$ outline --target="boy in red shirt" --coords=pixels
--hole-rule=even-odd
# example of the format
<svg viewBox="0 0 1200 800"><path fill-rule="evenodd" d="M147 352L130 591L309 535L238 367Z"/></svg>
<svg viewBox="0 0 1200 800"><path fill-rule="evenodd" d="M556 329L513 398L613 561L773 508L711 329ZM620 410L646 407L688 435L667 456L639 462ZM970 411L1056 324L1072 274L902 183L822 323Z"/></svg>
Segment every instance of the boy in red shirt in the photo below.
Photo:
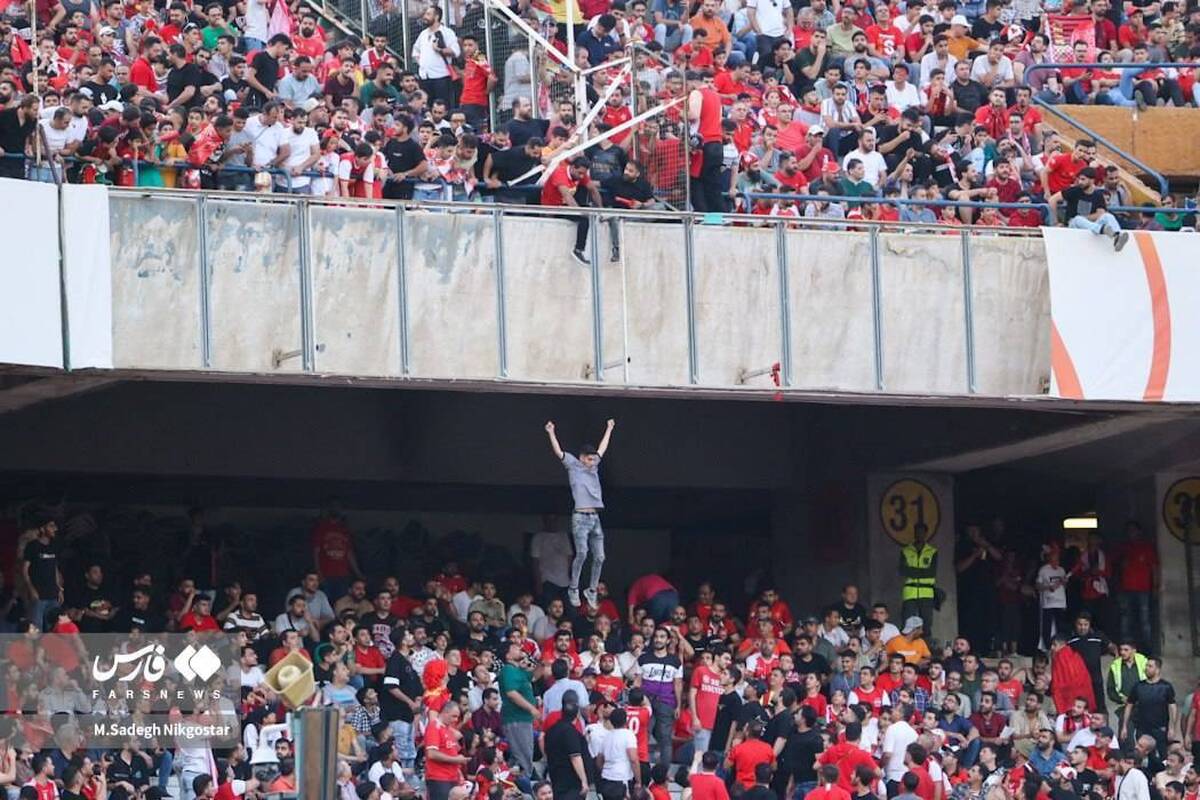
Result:
<svg viewBox="0 0 1200 800"><path fill-rule="evenodd" d="M460 99L460 107L466 115L469 123L477 129L487 119L488 109L488 94L498 81L485 56L479 49L477 37L470 35L465 35L460 38L464 68L462 74L462 89Z"/></svg>
<svg viewBox="0 0 1200 800"><path fill-rule="evenodd" d="M850 800L850 793L839 785L839 768L828 764L821 767L818 773L819 785L806 796L805 800Z"/></svg>
<svg viewBox="0 0 1200 800"><path fill-rule="evenodd" d="M703 753L700 760L700 770L692 774L689 779L693 800L729 800L729 795L724 781L715 774L720 758L719 754L713 751L708 751Z"/></svg>

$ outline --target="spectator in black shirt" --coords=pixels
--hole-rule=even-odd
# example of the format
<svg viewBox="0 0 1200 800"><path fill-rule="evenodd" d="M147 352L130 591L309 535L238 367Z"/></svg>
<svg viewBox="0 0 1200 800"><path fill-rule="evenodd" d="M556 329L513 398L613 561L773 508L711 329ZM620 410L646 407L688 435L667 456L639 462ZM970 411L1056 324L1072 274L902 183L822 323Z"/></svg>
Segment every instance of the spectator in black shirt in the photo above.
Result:
<svg viewBox="0 0 1200 800"><path fill-rule="evenodd" d="M1007 26L1000 19L1001 10L1004 5L1003 0L987 0L986 11L973 22L970 35L981 42L989 42L1000 35Z"/></svg>
<svg viewBox="0 0 1200 800"><path fill-rule="evenodd" d="M46 630L46 614L53 607L63 602L63 582L54 541L57 531L57 524L52 521L46 523L39 528L37 537L26 545L24 552L25 563L23 568L25 580L30 589L30 599L32 603L30 618L36 624Z"/></svg>
<svg viewBox="0 0 1200 800"><path fill-rule="evenodd" d="M78 624L82 633L97 633L109 631L118 611L117 605L109 592L104 589L104 577L102 567L98 564L90 564L85 572L83 586L69 604L73 610L73 616L78 615Z"/></svg>
<svg viewBox="0 0 1200 800"><path fill-rule="evenodd" d="M547 763L547 778L551 783L555 800L583 800L588 794L588 781L584 758L590 757L586 740L576 726L579 713L579 699L574 691L568 690L562 697L561 718L545 732L543 747Z"/></svg>
<svg viewBox="0 0 1200 800"><path fill-rule="evenodd" d="M23 96L17 107L0 111L0 177L23 178L25 173L25 164L21 158L5 157L24 155L27 142L37 126L37 117L38 97L32 94Z"/></svg>
<svg viewBox="0 0 1200 800"><path fill-rule="evenodd" d="M421 147L411 136L414 126L413 119L405 115L398 115L394 121L394 135L385 144L382 151L387 163L390 174L383 188L383 196L388 199L412 199L412 185L407 179L422 174L426 167L426 160Z"/></svg>
<svg viewBox="0 0 1200 800"><path fill-rule="evenodd" d="M515 148L523 145L530 139L536 137L544 140L549 129L549 120L543 119L536 119L532 118L533 108L529 98L523 96L515 99L512 104L513 116L506 126L510 139L511 146Z"/></svg>
<svg viewBox="0 0 1200 800"><path fill-rule="evenodd" d="M118 753L116 758L109 764L107 771L107 780L109 792L109 800L131 800L140 791L150 783L150 775L154 773L154 764L150 755L140 750L137 740L133 739Z"/></svg>
<svg viewBox="0 0 1200 800"><path fill-rule="evenodd" d="M1159 760L1166 757L1168 738L1178 738L1178 709L1173 685L1161 677L1161 659L1151 656L1145 663L1146 678L1136 684L1128 695L1122 718L1121 739L1126 740L1132 735L1153 737L1157 745L1157 753Z"/></svg>
<svg viewBox="0 0 1200 800"><path fill-rule="evenodd" d="M536 186L538 174L530 174L530 171L541 165L544 142L541 138L536 136L528 139L520 146L513 144L508 149L495 152L490 155L485 166L485 181L487 186L495 190L496 203L528 204L533 202L537 195L530 191L504 191L504 186Z"/></svg>
<svg viewBox="0 0 1200 800"><path fill-rule="evenodd" d="M833 605L839 611L842 628L852 637L860 636L862 632L862 627L867 617L867 610L859 601L859 588L854 584L846 584L842 589L840 602Z"/></svg>
<svg viewBox="0 0 1200 800"><path fill-rule="evenodd" d="M91 97L94 106L98 107L119 98L120 92L112 83L113 76L115 69L115 63L113 59L106 57L101 60L93 79L83 84L80 90L87 90Z"/></svg>
<svg viewBox="0 0 1200 800"><path fill-rule="evenodd" d="M1077 175L1075 183L1061 192L1051 195L1048 200L1052 213L1051 218L1056 220L1058 205L1065 201L1067 223L1069 227L1088 230L1097 235L1107 236L1112 238L1115 251L1121 251L1129 239L1129 234L1121 230L1118 222L1114 216L1107 211L1107 202L1104 192L1096 187L1094 171L1090 168L1085 168Z"/></svg>
<svg viewBox="0 0 1200 800"><path fill-rule="evenodd" d="M773 782L777 782L782 771L777 772L773 781L770 763L758 763L754 769L754 785L744 792L741 796L741 800L777 800L778 796L783 796L770 787ZM786 792L786 778L783 785Z"/></svg>
<svg viewBox="0 0 1200 800"><path fill-rule="evenodd" d="M200 67L189 61L187 51L182 44L172 44L168 51L172 67L167 79L167 93L169 101L168 108L179 106L190 108L202 106L204 98L200 91L203 79Z"/></svg>
<svg viewBox="0 0 1200 800"><path fill-rule="evenodd" d="M246 78L251 88L247 101L251 107L258 108L275 97L275 91L279 78L280 62L286 55L292 44L289 36L283 33L278 33L270 38L265 49L254 55L250 63L250 68Z"/></svg>
<svg viewBox="0 0 1200 800"><path fill-rule="evenodd" d="M810 706L802 706L796 714L794 728L789 734L780 756L780 773L786 773L783 782L785 786L788 779L793 780L797 796L802 796L808 791L815 788L817 779L815 761L825 745L817 728L817 717L816 710ZM847 736L849 741L857 741L850 736L853 726L858 726L861 734L861 726L856 722L847 727Z"/></svg>
<svg viewBox="0 0 1200 800"><path fill-rule="evenodd" d="M740 719L742 703L742 699L736 690L736 686L741 680L741 672L736 668L729 668L721 678L722 688L722 694L718 701L717 711L709 746L712 751L724 752L729 739L731 728Z"/></svg>
<svg viewBox="0 0 1200 800"><path fill-rule="evenodd" d="M987 89L980 83L970 77L972 64L971 60L965 59L954 64L955 78L949 87L960 110L972 114L987 101Z"/></svg>

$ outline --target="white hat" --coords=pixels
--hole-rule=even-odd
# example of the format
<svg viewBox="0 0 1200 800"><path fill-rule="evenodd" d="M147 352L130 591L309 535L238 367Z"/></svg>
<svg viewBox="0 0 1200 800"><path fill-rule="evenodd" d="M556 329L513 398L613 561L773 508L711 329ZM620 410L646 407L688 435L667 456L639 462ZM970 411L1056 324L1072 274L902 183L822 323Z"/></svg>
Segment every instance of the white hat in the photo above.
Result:
<svg viewBox="0 0 1200 800"><path fill-rule="evenodd" d="M912 616L906 619L902 630L902 634L909 634L918 629L923 629L923 621L921 617L917 616Z"/></svg>
<svg viewBox="0 0 1200 800"><path fill-rule="evenodd" d="M106 102L99 106L100 110L115 112L122 112L124 108L124 104L118 100L114 99Z"/></svg>
<svg viewBox="0 0 1200 800"><path fill-rule="evenodd" d="M965 27L970 27L970 23L969 23L964 15L954 15L950 23L951 26L959 25Z"/></svg>
<svg viewBox="0 0 1200 800"><path fill-rule="evenodd" d="M316 98L310 98L301 103L299 107L305 112L311 112L321 104L320 100Z"/></svg>

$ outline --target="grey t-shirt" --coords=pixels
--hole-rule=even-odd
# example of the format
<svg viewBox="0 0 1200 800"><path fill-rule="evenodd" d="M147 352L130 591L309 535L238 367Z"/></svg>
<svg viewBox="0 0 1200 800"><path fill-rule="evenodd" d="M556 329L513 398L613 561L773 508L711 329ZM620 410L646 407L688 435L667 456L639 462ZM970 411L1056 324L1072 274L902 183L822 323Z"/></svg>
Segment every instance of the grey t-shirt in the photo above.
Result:
<svg viewBox="0 0 1200 800"><path fill-rule="evenodd" d="M568 479L576 509L599 509L604 507L599 476L599 455L595 466L587 467L576 457L569 453L564 453L562 459L564 467L567 471Z"/></svg>

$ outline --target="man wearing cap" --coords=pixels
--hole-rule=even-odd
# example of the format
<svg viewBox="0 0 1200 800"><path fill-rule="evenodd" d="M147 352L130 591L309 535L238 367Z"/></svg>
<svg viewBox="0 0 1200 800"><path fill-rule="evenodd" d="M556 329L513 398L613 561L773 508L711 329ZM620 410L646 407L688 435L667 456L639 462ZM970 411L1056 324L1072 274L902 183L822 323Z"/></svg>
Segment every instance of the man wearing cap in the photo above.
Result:
<svg viewBox="0 0 1200 800"><path fill-rule="evenodd" d="M984 49L982 43L969 35L970 24L965 16L957 13L950 21L950 30L948 42L948 51L959 61L967 59L971 51Z"/></svg>
<svg viewBox="0 0 1200 800"><path fill-rule="evenodd" d="M889 641L886 647L886 651L889 655L896 654L903 656L906 663L915 665L931 659L931 653L924 639L922 618L916 615L907 617L900 635Z"/></svg>

